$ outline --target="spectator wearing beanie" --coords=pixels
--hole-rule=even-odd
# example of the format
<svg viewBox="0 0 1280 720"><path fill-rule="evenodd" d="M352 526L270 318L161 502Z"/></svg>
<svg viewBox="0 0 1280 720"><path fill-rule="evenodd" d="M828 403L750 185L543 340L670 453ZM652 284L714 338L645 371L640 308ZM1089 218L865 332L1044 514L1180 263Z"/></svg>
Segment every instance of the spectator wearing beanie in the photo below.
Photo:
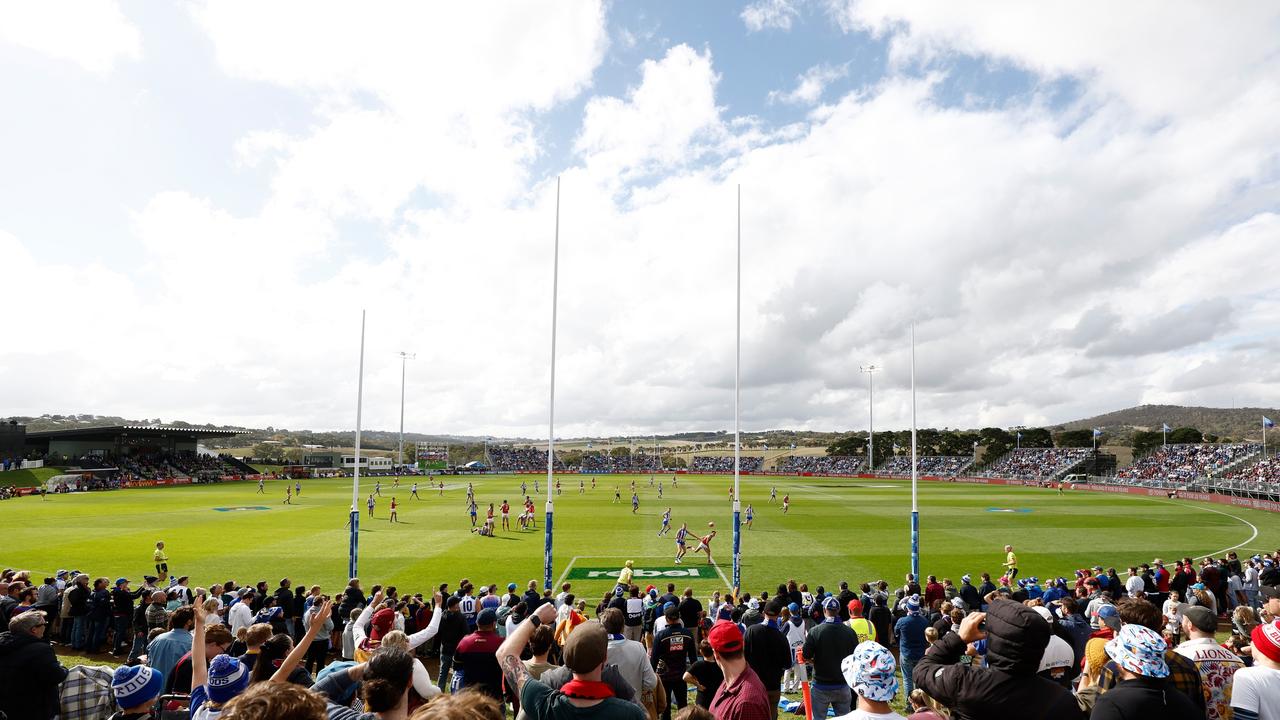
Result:
<svg viewBox="0 0 1280 720"><path fill-rule="evenodd" d="M224 704L228 702L244 691L249 685L250 670L236 658L226 655L217 655L209 665L207 670L197 665L193 665L190 710L190 720L202 720L218 717Z"/></svg>
<svg viewBox="0 0 1280 720"><path fill-rule="evenodd" d="M824 621L810 629L805 639L802 650L805 660L813 663L813 680L810 688L815 717L825 714L828 707L833 708L836 715L848 714L852 706L852 694L841 670L840 663L854 651L858 644L856 635L852 629L839 621L838 599L831 598L823 603ZM877 600L883 609L883 602L877 595Z"/></svg>
<svg viewBox="0 0 1280 720"><path fill-rule="evenodd" d="M923 614L920 595L911 595L904 603L907 614L897 620L894 630L899 642L900 653L902 660L902 672L904 680L904 691L908 696L914 687L911 674L914 667L923 656L928 646L925 636L925 630L929 625Z"/></svg>
<svg viewBox="0 0 1280 720"><path fill-rule="evenodd" d="M1002 717L1036 718L1040 720L1075 720L1083 716L1071 693L1061 686L1036 674L1051 632L1048 623L1031 608L1011 601L996 599L989 605L987 613L973 613L965 618L955 632L947 634L931 645L913 671L914 683L932 697L951 709L954 720L973 720ZM968 644L987 639L987 668L959 664Z"/></svg>
<svg viewBox="0 0 1280 720"><path fill-rule="evenodd" d="M1090 714L1101 692L1098 683L1102 668L1110 661L1105 649L1107 640L1100 638L1092 638L1086 643L1082 671L1076 693L1077 704L1086 716Z"/></svg>
<svg viewBox="0 0 1280 720"><path fill-rule="evenodd" d="M743 636L737 625L730 622L721 622L714 625L708 635L715 659L724 674L724 680L713 699L709 710L717 720L768 720L771 716L770 702L765 688L756 674L747 663L743 653ZM838 602L832 597L832 622L839 627L845 627L838 623Z"/></svg>
<svg viewBox="0 0 1280 720"><path fill-rule="evenodd" d="M527 645L535 627L554 621L556 614L553 602L540 606L527 618L517 625L497 650L496 656L504 674L507 686L519 696L522 711L529 720L589 720L595 718L603 720L646 720L646 715L639 706L616 697L611 686L601 678L608 651L608 637L599 623L587 623L571 634L564 647L565 664L574 677L558 691L531 677L519 657Z"/></svg>
<svg viewBox="0 0 1280 720"><path fill-rule="evenodd" d="M1231 702L1234 720L1274 720L1280 716L1280 621L1274 620L1267 624L1259 625L1251 631L1253 666L1239 670L1234 674ZM1280 601L1280 591L1266 596L1273 601Z"/></svg>
<svg viewBox="0 0 1280 720"><path fill-rule="evenodd" d="M112 677L111 690L116 702L122 710L111 715L109 720L139 720L152 718L151 708L156 698L161 694L163 681L161 674L145 666L124 666L116 669Z"/></svg>
<svg viewBox="0 0 1280 720"><path fill-rule="evenodd" d="M1154 631L1139 624L1128 624L1123 626L1117 636L1106 644L1106 652L1120 668L1120 682L1099 697L1090 716L1091 720L1122 720L1126 718L1160 718L1164 720L1197 720L1205 717L1204 713L1183 694L1166 681L1170 671L1165 661L1166 642Z"/></svg>
<svg viewBox="0 0 1280 720"><path fill-rule="evenodd" d="M873 641L867 641L858 645L853 653L841 661L841 670L844 678L856 698L856 707L851 713L840 716L835 720L905 720L902 715L893 712L889 705L898 691L897 668L893 656L886 648Z"/></svg>

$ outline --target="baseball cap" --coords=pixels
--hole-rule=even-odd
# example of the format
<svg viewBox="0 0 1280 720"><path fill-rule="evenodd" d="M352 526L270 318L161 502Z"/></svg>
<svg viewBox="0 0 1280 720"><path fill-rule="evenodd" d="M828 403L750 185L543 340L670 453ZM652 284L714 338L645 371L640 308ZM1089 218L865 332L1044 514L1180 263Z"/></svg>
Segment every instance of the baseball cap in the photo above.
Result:
<svg viewBox="0 0 1280 720"><path fill-rule="evenodd" d="M743 650L743 635L737 624L730 622L717 622L708 633L708 640L714 650L720 653L730 653Z"/></svg>
<svg viewBox="0 0 1280 720"><path fill-rule="evenodd" d="M1261 585L1259 588L1259 593L1264 597L1270 599L1280 599L1280 587L1276 586Z"/></svg>
<svg viewBox="0 0 1280 720"><path fill-rule="evenodd" d="M1114 631L1120 631L1122 624L1118 610L1114 605L1102 605L1098 611L1098 617L1101 622Z"/></svg>
<svg viewBox="0 0 1280 720"><path fill-rule="evenodd" d="M1183 616L1189 620L1194 628L1203 632L1214 632L1217 628L1217 619L1212 611L1206 607L1198 605L1184 605L1179 608Z"/></svg>
<svg viewBox="0 0 1280 720"><path fill-rule="evenodd" d="M495 610L491 608L486 608L478 614L476 619L477 625L491 625L496 623L497 619L497 615Z"/></svg>
<svg viewBox="0 0 1280 720"><path fill-rule="evenodd" d="M569 636L565 643L564 650L565 666L575 673L580 674L589 673L601 666L607 656L608 637L601 625L597 623L584 623L576 628Z"/></svg>
<svg viewBox="0 0 1280 720"><path fill-rule="evenodd" d="M509 583L507 586L508 591L514 591L518 588L517 587L516 583Z"/></svg>
<svg viewBox="0 0 1280 720"><path fill-rule="evenodd" d="M824 610L833 611L839 611L839 601L833 597L828 597L823 599L822 606Z"/></svg>
<svg viewBox="0 0 1280 720"><path fill-rule="evenodd" d="M121 577L116 579L114 585L119 586L125 584L130 581L126 578Z"/></svg>

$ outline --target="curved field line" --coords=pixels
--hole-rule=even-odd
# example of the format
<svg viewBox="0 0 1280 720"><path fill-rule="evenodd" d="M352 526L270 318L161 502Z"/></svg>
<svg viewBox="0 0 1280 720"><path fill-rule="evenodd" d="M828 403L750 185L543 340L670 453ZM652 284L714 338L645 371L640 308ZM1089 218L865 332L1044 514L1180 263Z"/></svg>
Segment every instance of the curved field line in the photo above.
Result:
<svg viewBox="0 0 1280 720"><path fill-rule="evenodd" d="M1223 515L1234 519L1250 527L1253 531L1251 536L1243 542L1233 546L1208 554L1197 556L1194 559L1217 556L1245 546L1251 543L1258 536L1259 531L1256 525L1244 519L1232 514L1219 510L1197 504L1176 503L1170 500L1162 500L1158 498L1152 498L1157 501L1177 505L1194 508Z"/></svg>

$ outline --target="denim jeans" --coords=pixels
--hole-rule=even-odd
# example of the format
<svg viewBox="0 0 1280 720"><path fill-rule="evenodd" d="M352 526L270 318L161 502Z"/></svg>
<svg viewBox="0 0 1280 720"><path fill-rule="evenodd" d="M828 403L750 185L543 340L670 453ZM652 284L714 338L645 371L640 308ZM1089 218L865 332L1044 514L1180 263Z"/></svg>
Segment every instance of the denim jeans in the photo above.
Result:
<svg viewBox="0 0 1280 720"><path fill-rule="evenodd" d="M91 621L89 637L87 641L87 649L91 652L97 652L101 650L103 644L106 640L108 629L111 624L111 617L97 618Z"/></svg>
<svg viewBox="0 0 1280 720"><path fill-rule="evenodd" d="M438 684L443 691L448 692L450 687L449 680L449 673L452 667L454 658L452 654L446 654L442 652L440 656L440 662Z"/></svg>
<svg viewBox="0 0 1280 720"><path fill-rule="evenodd" d="M903 697L909 697L914 687L912 677L912 673L915 666L922 658L903 654L901 657L900 667L903 678Z"/></svg>
<svg viewBox="0 0 1280 720"><path fill-rule="evenodd" d="M89 620L87 616L77 616L72 619L73 623L72 634L72 649L83 649L86 645L89 626Z"/></svg>
<svg viewBox="0 0 1280 720"><path fill-rule="evenodd" d="M826 716L828 706L833 707L837 717L850 713L852 702L852 691L850 687L823 689L813 686L811 692L813 707L813 716L818 719Z"/></svg>
<svg viewBox="0 0 1280 720"><path fill-rule="evenodd" d="M113 653L117 654L130 647L132 637L130 632L131 618L127 615L113 617L114 640L113 643Z"/></svg>

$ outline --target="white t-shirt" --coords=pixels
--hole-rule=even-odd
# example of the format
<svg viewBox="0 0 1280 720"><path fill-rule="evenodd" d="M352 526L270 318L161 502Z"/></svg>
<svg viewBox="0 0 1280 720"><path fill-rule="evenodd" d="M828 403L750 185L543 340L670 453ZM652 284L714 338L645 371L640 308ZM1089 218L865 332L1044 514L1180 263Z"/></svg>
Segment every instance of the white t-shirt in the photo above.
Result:
<svg viewBox="0 0 1280 720"><path fill-rule="evenodd" d="M1256 713L1260 720L1280 720L1280 670L1257 666L1239 669L1233 676L1233 684L1231 706Z"/></svg>
<svg viewBox="0 0 1280 720"><path fill-rule="evenodd" d="M836 717L835 720L905 720L905 717L894 712L884 713L873 713L858 709L856 709L848 714Z"/></svg>

